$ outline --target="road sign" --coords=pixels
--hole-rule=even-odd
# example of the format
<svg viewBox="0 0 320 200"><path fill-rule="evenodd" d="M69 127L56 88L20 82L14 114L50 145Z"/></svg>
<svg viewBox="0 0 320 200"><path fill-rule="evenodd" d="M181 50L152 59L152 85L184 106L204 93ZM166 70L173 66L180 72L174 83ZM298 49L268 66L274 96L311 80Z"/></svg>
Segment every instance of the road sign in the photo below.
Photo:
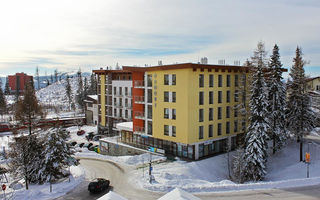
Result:
<svg viewBox="0 0 320 200"><path fill-rule="evenodd" d="M2 190L5 191L6 189L6 185L4 183L2 186Z"/></svg>
<svg viewBox="0 0 320 200"><path fill-rule="evenodd" d="M150 167L150 171L154 170L153 169L153 167Z"/></svg>
<svg viewBox="0 0 320 200"><path fill-rule="evenodd" d="M310 153L306 152L305 159L307 163L310 163Z"/></svg>

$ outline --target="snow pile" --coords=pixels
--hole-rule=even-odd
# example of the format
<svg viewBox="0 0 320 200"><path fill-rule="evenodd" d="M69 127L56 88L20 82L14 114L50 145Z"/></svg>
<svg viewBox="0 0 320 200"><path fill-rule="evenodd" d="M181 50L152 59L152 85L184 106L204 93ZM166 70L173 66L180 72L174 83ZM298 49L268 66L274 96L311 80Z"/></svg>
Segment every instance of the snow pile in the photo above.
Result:
<svg viewBox="0 0 320 200"><path fill-rule="evenodd" d="M159 200L201 200L200 198L196 197L193 195L181 189L177 188L175 189L158 199Z"/></svg>
<svg viewBox="0 0 320 200"><path fill-rule="evenodd" d="M29 185L29 191L24 188L14 191L6 191L7 196L11 196L11 192L13 192L13 199L26 200L32 199L33 200L41 200L52 199L57 198L64 195L73 189L84 180L84 170L79 166L71 166L70 169L72 176L70 176L70 183L68 179L68 178L58 183L52 184L52 191L50 194L50 184L48 183L41 185ZM0 197L2 197L1 194Z"/></svg>
<svg viewBox="0 0 320 200"><path fill-rule="evenodd" d="M97 199L98 200L127 200L127 199L116 193L111 191L110 190L107 194Z"/></svg>
<svg viewBox="0 0 320 200"><path fill-rule="evenodd" d="M320 146L315 143L310 144L309 148L311 153L310 176L312 178L306 178L306 171L307 167L305 163L299 161L299 145L295 141L291 141L288 146L274 156L270 155L268 163L268 173L265 180L260 182L254 183L238 184L234 183L228 179L228 171L226 154L213 157L207 159L194 162L178 161L169 163L153 164L152 174L155 179L151 185L149 182L148 169L144 169L144 175L142 168L134 172L130 180L134 184L139 185L144 188L154 191L167 192L175 188L180 188L189 192L216 192L237 190L283 188L320 184L320 172L319 168L320 164L320 155L316 152L320 152ZM304 145L304 152L306 152L308 147Z"/></svg>

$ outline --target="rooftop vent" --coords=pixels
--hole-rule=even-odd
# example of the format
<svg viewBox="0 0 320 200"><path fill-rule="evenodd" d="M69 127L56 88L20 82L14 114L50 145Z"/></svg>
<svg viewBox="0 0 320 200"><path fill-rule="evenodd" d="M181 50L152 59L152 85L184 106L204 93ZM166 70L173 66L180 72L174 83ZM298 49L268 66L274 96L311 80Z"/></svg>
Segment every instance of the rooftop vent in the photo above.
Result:
<svg viewBox="0 0 320 200"><path fill-rule="evenodd" d="M208 64L208 58L207 57L203 57L202 59L201 57L201 64Z"/></svg>
<svg viewBox="0 0 320 200"><path fill-rule="evenodd" d="M218 64L221 65L225 65L225 60L224 59L222 60L218 60Z"/></svg>

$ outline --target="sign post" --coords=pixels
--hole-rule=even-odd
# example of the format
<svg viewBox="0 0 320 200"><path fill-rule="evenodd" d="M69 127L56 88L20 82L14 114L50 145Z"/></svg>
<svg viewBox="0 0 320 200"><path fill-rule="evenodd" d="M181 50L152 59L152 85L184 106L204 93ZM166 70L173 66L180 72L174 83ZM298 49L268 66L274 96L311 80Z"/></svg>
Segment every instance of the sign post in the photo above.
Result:
<svg viewBox="0 0 320 200"><path fill-rule="evenodd" d="M308 152L306 152L305 157L305 161L307 165L307 178L309 178L309 172L310 158L310 152L309 148L310 142L308 142Z"/></svg>

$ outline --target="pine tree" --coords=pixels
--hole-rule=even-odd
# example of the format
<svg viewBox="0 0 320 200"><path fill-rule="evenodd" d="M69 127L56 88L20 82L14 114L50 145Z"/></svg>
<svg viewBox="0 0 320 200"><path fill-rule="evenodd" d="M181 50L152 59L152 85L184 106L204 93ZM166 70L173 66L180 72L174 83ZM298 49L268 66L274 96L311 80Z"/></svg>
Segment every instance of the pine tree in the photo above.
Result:
<svg viewBox="0 0 320 200"><path fill-rule="evenodd" d="M35 74L37 82L37 88L39 91L40 87L40 83L39 70L38 65L36 68L36 73Z"/></svg>
<svg viewBox="0 0 320 200"><path fill-rule="evenodd" d="M53 82L53 75L51 74L50 80L51 78L51 85Z"/></svg>
<svg viewBox="0 0 320 200"><path fill-rule="evenodd" d="M23 99L19 99L17 103L17 106L15 114L16 119L23 123L26 123L28 126L30 136L32 133L32 129L42 115L43 115L41 106L40 106L36 97L34 88L33 83L33 81L29 81L26 85L25 91L24 92Z"/></svg>
<svg viewBox="0 0 320 200"><path fill-rule="evenodd" d="M56 68L54 71L55 82L59 81L58 80L58 70Z"/></svg>
<svg viewBox="0 0 320 200"><path fill-rule="evenodd" d="M64 174L62 170L69 165L68 159L72 156L72 154L69 147L66 142L66 138L67 138L66 134L58 129L54 129L49 131L48 131L44 145L45 148L43 152L44 156L44 159L42 163L41 168L39 171L39 178L41 182L51 182L60 178L64 176Z"/></svg>
<svg viewBox="0 0 320 200"><path fill-rule="evenodd" d="M291 79L288 83L288 101L287 105L288 109L287 118L287 125L289 130L297 137L297 141L300 142L300 161L303 161L303 137L309 131L313 128L314 124L315 115L310 108L310 99L307 94L304 90L305 86L305 77L304 68L305 62L302 57L301 49L298 46L296 50L296 55L293 61L293 65L291 69L289 74Z"/></svg>
<svg viewBox="0 0 320 200"><path fill-rule="evenodd" d="M244 156L244 152L243 148L239 147L241 148L237 148L235 153L233 157L232 164L233 179L237 181L239 183L243 183L243 178L245 175L245 167Z"/></svg>
<svg viewBox="0 0 320 200"><path fill-rule="evenodd" d="M78 86L77 95L76 97L77 103L81 108L82 111L84 111L84 98L85 100L84 93L83 82L80 68L78 72L77 71L78 82Z"/></svg>
<svg viewBox="0 0 320 200"><path fill-rule="evenodd" d="M245 170L246 168L245 177L249 180L258 181L263 179L266 175L267 149L268 148L267 141L268 137L267 133L267 129L269 128L267 121L266 122L268 111L267 113L266 89L266 85L263 70L266 66L266 62L265 58L266 54L263 43L259 41L257 49L254 53L254 55L252 58L252 65L254 66L252 70L252 85L250 91L250 100L249 104L250 110L250 115L249 119L250 123L246 136L246 144L244 156L245 164Z"/></svg>
<svg viewBox="0 0 320 200"><path fill-rule="evenodd" d="M7 109L7 104L5 96L2 89L2 82L0 78L0 114L3 115L6 113Z"/></svg>
<svg viewBox="0 0 320 200"><path fill-rule="evenodd" d="M93 95L97 95L97 82L96 77L92 72L90 79L90 86L88 94Z"/></svg>
<svg viewBox="0 0 320 200"><path fill-rule="evenodd" d="M270 58L269 69L267 74L268 96L268 108L269 116L268 121L269 119L270 129L269 136L273 141L273 154L284 146L288 137L286 129L286 118L285 114L286 108L286 91L284 83L282 81L282 65L280 59L279 49L276 44L273 49L273 53Z"/></svg>
<svg viewBox="0 0 320 200"><path fill-rule="evenodd" d="M72 97L70 82L68 74L66 80L66 85L65 90L66 88L66 94L68 99L69 107L69 111L71 107Z"/></svg>
<svg viewBox="0 0 320 200"><path fill-rule="evenodd" d="M6 77L5 91L5 93L4 91L5 95L10 95L10 91L9 84L8 77Z"/></svg>

